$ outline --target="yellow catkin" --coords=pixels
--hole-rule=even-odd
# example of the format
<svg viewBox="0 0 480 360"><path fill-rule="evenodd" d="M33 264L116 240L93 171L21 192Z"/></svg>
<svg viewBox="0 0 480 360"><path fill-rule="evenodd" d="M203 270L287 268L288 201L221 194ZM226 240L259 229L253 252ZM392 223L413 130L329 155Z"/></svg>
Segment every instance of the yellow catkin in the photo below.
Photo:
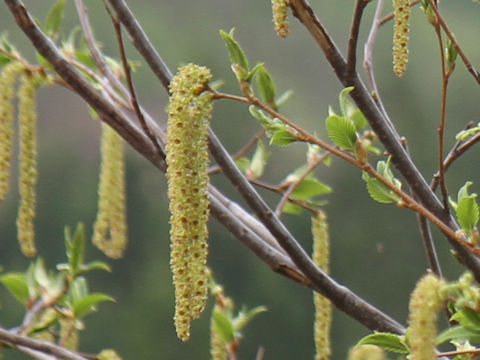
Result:
<svg viewBox="0 0 480 360"><path fill-rule="evenodd" d="M36 202L37 162L36 125L37 120L36 109L36 90L39 83L39 80L33 72L22 76L18 94L19 101L18 106L19 130L19 181L20 203L17 218L17 234L21 249L24 255L31 257L36 256L36 250L34 240L34 222Z"/></svg>
<svg viewBox="0 0 480 360"><path fill-rule="evenodd" d="M378 346L374 345L365 344L365 345L356 346L350 350L348 356L347 360L382 360L386 359L385 351Z"/></svg>
<svg viewBox="0 0 480 360"><path fill-rule="evenodd" d="M14 113L14 108L13 101L15 94L15 84L19 75L25 70L25 66L20 61L12 61L2 68L0 75L0 201L3 200L8 192L9 186L11 159L12 156L14 129L13 131Z"/></svg>
<svg viewBox="0 0 480 360"><path fill-rule="evenodd" d="M403 76L407 66L408 60L409 25L410 21L411 9L409 5L409 0L393 0L394 12L394 26L393 49L393 67L395 74L399 77Z"/></svg>
<svg viewBox="0 0 480 360"><path fill-rule="evenodd" d="M283 37L287 37L289 34L289 24L287 20L288 4L288 0L271 0L272 4L272 10L273 16L274 28L278 36Z"/></svg>
<svg viewBox="0 0 480 360"><path fill-rule="evenodd" d="M328 360L331 354L330 334L330 330L332 318L332 307L330 301L319 293L314 293L315 320L314 327L314 338L316 350L315 360ZM321 269L327 273L329 272L330 244L327 220L325 213L319 210L312 218L313 249L313 253L312 257L314 261Z"/></svg>
<svg viewBox="0 0 480 360"><path fill-rule="evenodd" d="M174 319L178 337L184 341L189 340L191 320L197 318L205 307L208 281L206 262L208 250L207 246L209 205L207 189L209 180L207 173L209 161L207 143L207 131L212 109L212 94L205 90L211 78L210 72L207 68L191 64L180 68L170 84L171 95L168 109L167 146L166 144L167 159L168 196L170 200L170 216L171 262L176 302Z"/></svg>
<svg viewBox="0 0 480 360"><path fill-rule="evenodd" d="M99 185L98 188L98 206L97 217L94 226L93 243L108 256L112 258L122 258L127 242L126 208L125 181L125 165L123 140L113 129L106 124L102 123L101 154L102 154Z"/></svg>
<svg viewBox="0 0 480 360"><path fill-rule="evenodd" d="M213 308L210 326L210 355L212 360L228 360L228 353L225 342L221 338L218 327L215 320L214 315L216 313L222 313L222 308L219 304L215 304L214 308Z"/></svg>
<svg viewBox="0 0 480 360"><path fill-rule="evenodd" d="M411 296L409 306L409 318L408 341L411 352L410 357L411 360L436 360L436 354L435 349L437 332L436 324L438 311L442 309L443 301L440 292L445 283L433 274L427 274L418 282Z"/></svg>

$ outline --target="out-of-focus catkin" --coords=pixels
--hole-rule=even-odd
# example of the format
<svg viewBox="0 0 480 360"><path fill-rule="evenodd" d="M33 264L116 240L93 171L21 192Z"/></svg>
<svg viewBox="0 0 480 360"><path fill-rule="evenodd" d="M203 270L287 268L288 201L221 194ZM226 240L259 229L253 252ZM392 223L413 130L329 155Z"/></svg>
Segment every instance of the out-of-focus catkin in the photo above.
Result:
<svg viewBox="0 0 480 360"><path fill-rule="evenodd" d="M191 320L197 318L205 307L207 296L208 277L206 263L208 250L207 248L209 205L207 188L209 180L207 172L209 161L207 143L207 132L212 109L212 94L207 91L207 85L211 78L211 72L205 67L189 64L180 68L170 84L171 95L168 110L167 145L166 144L168 170L167 168L169 206L170 212L171 266L175 288L175 314L174 319L178 337L184 341L189 340Z"/></svg>
<svg viewBox="0 0 480 360"><path fill-rule="evenodd" d="M444 285L443 281L433 274L428 274L419 280L411 296L409 306L409 322L408 337L409 347L411 351L410 356L410 360L435 360L436 356L435 347L436 343L437 329L436 324L438 312L442 308L443 300L440 291Z"/></svg>
<svg viewBox="0 0 480 360"><path fill-rule="evenodd" d="M408 0L393 0L394 14L394 25L393 48L393 69L396 75L400 78L405 73L408 61L409 26L410 22L411 9Z"/></svg>
<svg viewBox="0 0 480 360"><path fill-rule="evenodd" d="M332 309L330 301L319 293L314 293L315 318L314 329L314 336L316 351L315 360L328 360L331 354L330 334L330 330L332 318ZM312 257L315 263L323 270L327 273L329 272L330 244L327 220L326 214L322 211L318 211L312 218L313 249L313 253Z"/></svg>
<svg viewBox="0 0 480 360"><path fill-rule="evenodd" d="M25 65L18 61L12 61L4 66L0 74L0 202L4 199L9 189L10 170L12 153L14 132L13 128L14 118L14 109L13 100L15 96L15 84L19 76L25 69Z"/></svg>
<svg viewBox="0 0 480 360"><path fill-rule="evenodd" d="M289 24L287 20L288 6L288 0L271 0L272 4L272 10L273 16L274 28L278 36L283 37L287 37L289 34Z"/></svg>
<svg viewBox="0 0 480 360"><path fill-rule="evenodd" d="M374 345L367 344L363 345L357 346L350 350L348 356L347 360L385 360L386 358L384 350L378 346Z"/></svg>
<svg viewBox="0 0 480 360"><path fill-rule="evenodd" d="M20 203L17 218L17 234L21 249L26 256L31 257L36 256L36 251L34 239L35 233L34 224L36 201L37 163L37 152L36 129L37 116L36 111L36 89L40 83L40 79L36 73L25 73L21 78L21 83L18 92L19 101L18 106L19 132L19 181Z"/></svg>
<svg viewBox="0 0 480 360"><path fill-rule="evenodd" d="M100 177L98 189L98 204L97 217L94 226L93 243L108 256L112 258L122 258L127 242L126 208L125 181L125 165L123 140L111 127L102 122L101 157Z"/></svg>

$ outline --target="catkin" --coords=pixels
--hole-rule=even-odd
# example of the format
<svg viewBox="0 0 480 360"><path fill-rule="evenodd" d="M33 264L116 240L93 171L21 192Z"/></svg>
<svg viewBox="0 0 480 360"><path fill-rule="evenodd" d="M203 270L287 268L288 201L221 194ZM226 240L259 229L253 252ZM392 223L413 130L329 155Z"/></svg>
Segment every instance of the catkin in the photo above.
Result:
<svg viewBox="0 0 480 360"><path fill-rule="evenodd" d="M272 0L272 10L273 16L274 28L278 36L283 37L287 37L289 34L289 24L287 20L288 6L288 0Z"/></svg>
<svg viewBox="0 0 480 360"><path fill-rule="evenodd" d="M437 332L436 324L438 311L442 308L443 302L440 291L445 283L433 274L427 274L418 282L411 296L409 306L409 326L408 335L410 352L410 360L436 360L436 355L435 349Z"/></svg>
<svg viewBox="0 0 480 360"><path fill-rule="evenodd" d="M190 64L180 68L170 84L171 95L168 110L167 145L166 144L168 170L167 168L169 206L170 212L171 266L175 291L176 302L174 319L178 337L184 341L188 340L190 335L190 321L198 317L206 304L208 279L206 267L209 205L207 189L209 180L207 173L209 161L207 143L207 131L212 109L212 93L205 91L212 74L207 68Z"/></svg>
<svg viewBox="0 0 480 360"><path fill-rule="evenodd" d="M411 10L408 0L393 0L394 12L394 26L393 49L393 70L398 77L402 77L407 67L408 59L409 26Z"/></svg>
<svg viewBox="0 0 480 360"><path fill-rule="evenodd" d="M24 255L31 257L36 256L36 250L34 240L34 222L36 201L37 161L36 124L37 120L36 111L36 91L39 81L35 73L29 73L22 76L18 94L19 101L18 106L19 134L19 181L20 203L17 218L17 234L21 249Z"/></svg>
<svg viewBox="0 0 480 360"><path fill-rule="evenodd" d="M0 202L4 199L9 189L10 170L12 153L14 132L13 128L14 116L14 108L13 101L15 94L15 84L19 75L25 70L25 66L20 61L10 61L2 70L0 74Z"/></svg>
<svg viewBox="0 0 480 360"><path fill-rule="evenodd" d="M215 304L213 309L212 314L210 325L210 355L212 360L228 360L228 352L225 343L221 337L214 315L218 312L218 313L222 313L222 308L219 304Z"/></svg>
<svg viewBox="0 0 480 360"><path fill-rule="evenodd" d="M97 217L94 226L93 243L108 256L112 258L122 258L127 242L126 208L125 181L125 172L123 140L111 127L106 124L102 123L101 154L102 154L101 163L100 177L98 189L98 206ZM106 238L109 232L110 237Z"/></svg>
<svg viewBox="0 0 480 360"><path fill-rule="evenodd" d="M330 301L320 294L315 292L314 295L315 319L314 328L314 338L316 350L315 360L328 360L331 354L330 334L330 330L332 318L332 309ZM319 210L312 218L313 250L313 260L321 269L327 273L329 272L330 245L327 219L325 213Z"/></svg>
<svg viewBox="0 0 480 360"><path fill-rule="evenodd" d="M348 356L347 360L383 360L386 358L384 350L378 346L374 345L367 344L363 345L357 346L350 350Z"/></svg>

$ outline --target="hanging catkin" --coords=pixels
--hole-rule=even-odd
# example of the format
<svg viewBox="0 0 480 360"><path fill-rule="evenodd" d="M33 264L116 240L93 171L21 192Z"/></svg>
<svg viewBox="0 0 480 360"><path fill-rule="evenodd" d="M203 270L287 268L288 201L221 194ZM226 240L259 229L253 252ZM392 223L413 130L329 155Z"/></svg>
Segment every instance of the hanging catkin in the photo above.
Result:
<svg viewBox="0 0 480 360"><path fill-rule="evenodd" d="M204 67L190 64L180 68L170 84L171 95L168 110L167 147L167 170L170 217L171 263L176 301L174 319L178 337L184 341L188 340L190 335L190 323L192 319L198 318L206 304L208 279L206 267L209 205L207 189L209 179L207 173L209 161L207 143L207 131L212 109L212 94L206 90L211 77L210 71Z"/></svg>

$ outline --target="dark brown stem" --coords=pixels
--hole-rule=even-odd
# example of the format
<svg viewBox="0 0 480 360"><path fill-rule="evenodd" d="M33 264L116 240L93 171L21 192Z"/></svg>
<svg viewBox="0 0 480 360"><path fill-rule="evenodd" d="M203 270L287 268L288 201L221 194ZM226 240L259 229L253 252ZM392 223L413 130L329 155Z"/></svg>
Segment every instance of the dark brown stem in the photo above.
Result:
<svg viewBox="0 0 480 360"><path fill-rule="evenodd" d="M357 0L356 3L349 36L348 45L346 71L349 74L354 73L356 69L356 60L357 46L360 26L364 8L366 7L367 3L365 0Z"/></svg>

